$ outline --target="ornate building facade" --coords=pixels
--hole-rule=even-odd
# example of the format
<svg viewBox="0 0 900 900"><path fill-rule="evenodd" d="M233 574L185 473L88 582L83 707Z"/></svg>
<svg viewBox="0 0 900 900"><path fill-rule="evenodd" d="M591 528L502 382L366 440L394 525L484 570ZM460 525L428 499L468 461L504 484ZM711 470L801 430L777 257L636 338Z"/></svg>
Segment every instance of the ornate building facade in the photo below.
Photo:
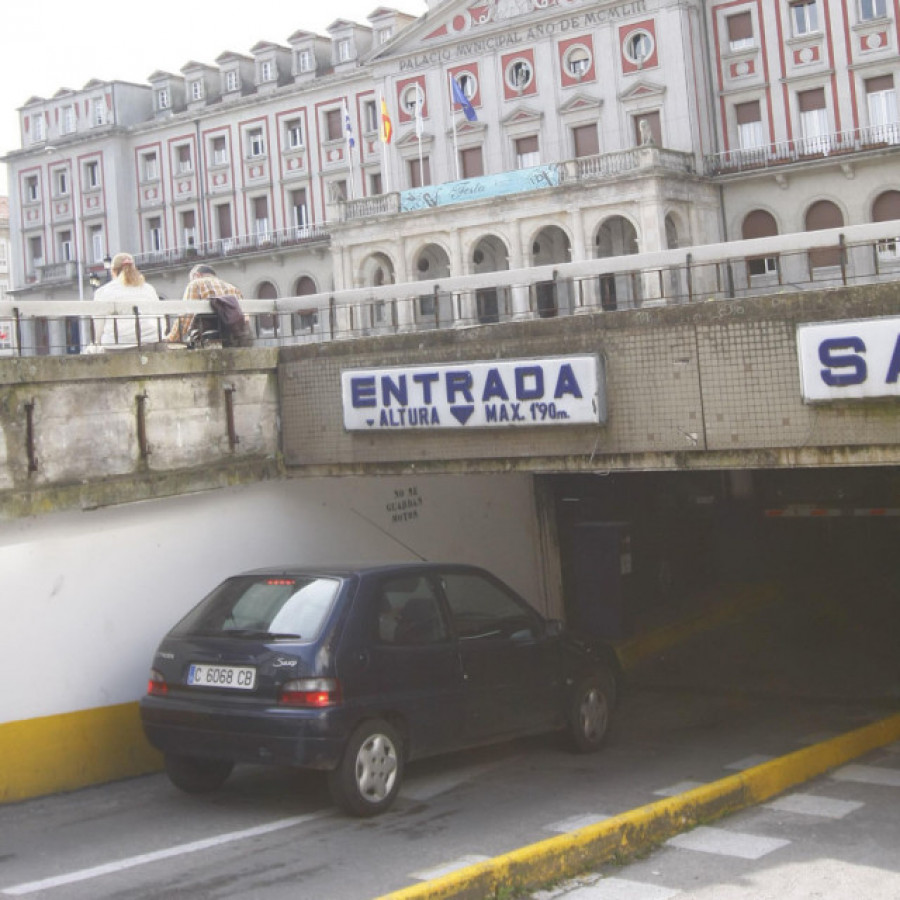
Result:
<svg viewBox="0 0 900 900"><path fill-rule="evenodd" d="M22 148L9 154L11 242L17 300L83 297L88 277L118 250L130 250L162 295L179 298L191 264L205 258L250 297L264 299L561 263L900 218L899 1L887 0L432 0L421 18L379 6L364 25L337 18L324 37L299 29L281 43L259 42L246 53L223 52L212 66L189 60L178 73L156 71L144 85L91 81L81 89L30 100L20 109ZM484 323L517 313L527 301L512 289L474 291L463 318ZM600 278L597 302L610 309L658 297L659 286L633 278ZM777 278L777 257L750 260L741 278L762 285ZM572 303L562 290L546 301L555 310ZM832 251L823 251L810 265L836 266ZM882 263L894 266L897 246L887 242Z"/></svg>

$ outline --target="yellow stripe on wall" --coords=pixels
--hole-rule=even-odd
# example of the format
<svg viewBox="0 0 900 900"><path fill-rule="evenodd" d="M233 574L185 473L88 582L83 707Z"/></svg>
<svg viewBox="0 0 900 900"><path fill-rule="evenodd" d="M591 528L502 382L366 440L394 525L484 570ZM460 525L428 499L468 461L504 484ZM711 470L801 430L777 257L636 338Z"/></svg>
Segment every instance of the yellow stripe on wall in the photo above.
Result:
<svg viewBox="0 0 900 900"><path fill-rule="evenodd" d="M58 715L0 724L0 803L7 803L160 770L162 765L160 754L149 745L141 728L138 705L134 702Z"/></svg>

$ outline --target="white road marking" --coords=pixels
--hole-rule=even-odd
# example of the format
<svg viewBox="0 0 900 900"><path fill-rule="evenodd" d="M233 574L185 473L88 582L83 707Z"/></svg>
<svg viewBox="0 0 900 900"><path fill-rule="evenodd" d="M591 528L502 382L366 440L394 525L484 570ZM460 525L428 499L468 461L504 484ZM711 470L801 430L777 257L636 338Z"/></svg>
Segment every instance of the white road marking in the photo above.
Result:
<svg viewBox="0 0 900 900"><path fill-rule="evenodd" d="M434 868L413 873L410 874L410 877L425 881L431 880L472 865L487 861L492 857L482 855L472 854L463 856Z"/></svg>
<svg viewBox="0 0 900 900"><path fill-rule="evenodd" d="M856 764L851 764L838 769L829 776L835 780L894 787L900 787L900 770L882 767Z"/></svg>
<svg viewBox="0 0 900 900"><path fill-rule="evenodd" d="M606 820L610 818L608 814L594 813L589 813L575 816L543 826L543 830L558 833L568 833Z"/></svg>
<svg viewBox="0 0 900 900"><path fill-rule="evenodd" d="M754 860L790 844L790 841L730 831L723 829L702 826L677 836L665 842L666 845L695 851Z"/></svg>
<svg viewBox="0 0 900 900"><path fill-rule="evenodd" d="M744 758L724 766L726 770L740 770L742 771L773 760L775 757L770 755L756 754Z"/></svg>
<svg viewBox="0 0 900 900"><path fill-rule="evenodd" d="M316 813L279 820L266 824L156 851L139 855L49 878L13 886L0 890L0 896L21 896L96 878L153 863L264 835L300 825L324 816L325 812Z"/></svg>
<svg viewBox="0 0 900 900"><path fill-rule="evenodd" d="M808 794L792 793L762 806L778 811L825 817L833 819L839 819L864 806L863 802L847 801Z"/></svg>
<svg viewBox="0 0 900 900"><path fill-rule="evenodd" d="M566 890L557 896L562 900L668 900L683 892L679 889L674 889L648 883L637 882L619 878L603 878L595 883L582 886L570 891Z"/></svg>
<svg viewBox="0 0 900 900"><path fill-rule="evenodd" d="M668 797L677 796L690 790L703 786L705 782L687 780L682 781L670 786L653 792L655 796L659 796Z"/></svg>
<svg viewBox="0 0 900 900"><path fill-rule="evenodd" d="M424 776L405 783L401 789L399 796L405 799L417 801L425 801L455 788L462 784L475 779L495 769L501 763L493 762L487 764L465 768L434 776Z"/></svg>

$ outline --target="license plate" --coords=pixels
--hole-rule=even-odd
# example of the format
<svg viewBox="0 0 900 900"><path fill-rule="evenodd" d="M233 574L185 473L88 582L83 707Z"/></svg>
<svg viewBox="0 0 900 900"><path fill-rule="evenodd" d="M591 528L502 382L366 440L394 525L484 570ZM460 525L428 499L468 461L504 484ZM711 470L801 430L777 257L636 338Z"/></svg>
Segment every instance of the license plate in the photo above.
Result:
<svg viewBox="0 0 900 900"><path fill-rule="evenodd" d="M214 687L241 690L253 690L255 686L256 670L252 667L225 666L201 664L190 664L188 672L187 685L194 686Z"/></svg>

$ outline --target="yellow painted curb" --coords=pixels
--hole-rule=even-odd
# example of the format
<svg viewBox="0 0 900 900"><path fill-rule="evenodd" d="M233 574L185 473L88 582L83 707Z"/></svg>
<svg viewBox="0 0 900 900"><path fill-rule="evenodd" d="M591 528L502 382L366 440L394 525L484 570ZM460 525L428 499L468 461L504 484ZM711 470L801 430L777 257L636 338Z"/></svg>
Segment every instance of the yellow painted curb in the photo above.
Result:
<svg viewBox="0 0 900 900"><path fill-rule="evenodd" d="M162 766L161 757L146 741L140 723L138 703L118 705L0 724L0 803L7 803L160 770Z"/></svg>
<svg viewBox="0 0 900 900"><path fill-rule="evenodd" d="M758 803L872 750L900 739L900 713L811 747L803 749L677 796L658 801L570 833L539 842L433 880L412 886L384 896L379 900L484 900L502 889L511 890L533 889L554 881L570 877L619 855L629 855L650 847L698 824Z"/></svg>

